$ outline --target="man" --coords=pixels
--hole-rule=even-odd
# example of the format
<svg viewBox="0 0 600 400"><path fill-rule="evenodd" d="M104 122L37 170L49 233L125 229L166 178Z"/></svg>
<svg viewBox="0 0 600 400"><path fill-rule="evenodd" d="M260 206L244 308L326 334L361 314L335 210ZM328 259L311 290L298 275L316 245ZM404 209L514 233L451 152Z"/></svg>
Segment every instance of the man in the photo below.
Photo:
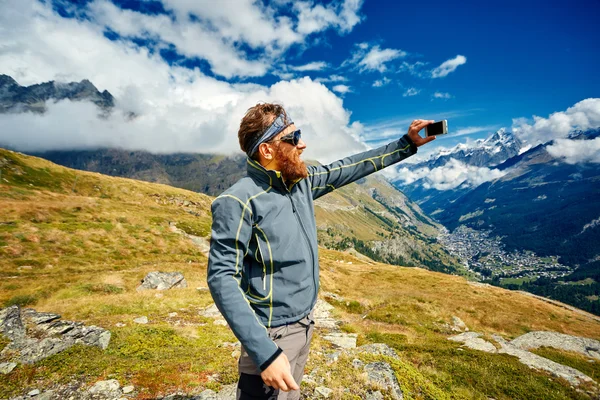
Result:
<svg viewBox="0 0 600 400"><path fill-rule="evenodd" d="M423 139L418 132L433 121L415 120L402 138L385 146L349 157L326 166L306 166L300 156L306 147L300 132L282 107L275 104L259 104L249 109L242 120L238 134L241 149L247 154L247 175L215 199L212 205L212 233L207 277L209 288L217 306L243 347L239 363L238 399L297 399L310 344L314 324L312 314L319 288L319 271L317 237L313 200L343 186L382 169L416 153L418 147L430 141L435 137Z"/></svg>

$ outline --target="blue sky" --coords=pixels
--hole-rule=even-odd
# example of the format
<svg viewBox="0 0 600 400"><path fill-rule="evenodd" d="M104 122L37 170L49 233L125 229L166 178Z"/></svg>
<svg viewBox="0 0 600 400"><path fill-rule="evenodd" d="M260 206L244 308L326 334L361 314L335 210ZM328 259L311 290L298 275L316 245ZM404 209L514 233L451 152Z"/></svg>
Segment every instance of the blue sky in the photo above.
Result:
<svg viewBox="0 0 600 400"><path fill-rule="evenodd" d="M301 1L276 0L264 3L247 0L225 0L221 2L193 0L132 1L128 0L5 0L0 25L0 69L25 85L47 80L89 80L114 94L122 107L131 107L142 116L135 127L115 122L109 126L87 120L72 122L73 138L47 143L47 147L62 147L74 142L80 147L102 144L161 151L230 151L235 138L235 128L244 110L257 101L281 100L303 124L313 157L327 159L329 155L358 151L362 145L374 146L402 135L413 118L449 119L450 134L429 144L426 152L485 137L500 127L512 128L515 118L549 117L552 113L563 112L584 99L596 97L600 91L597 73L600 57L596 23L600 8L598 1L553 1L455 2L435 1L406 2L365 0ZM45 119L49 131L66 115L87 113L56 105ZM84 140L80 138L81 127L92 125L99 131ZM64 125L56 127L56 134L66 135ZM166 136L176 137L166 144L160 141ZM98 134L107 136L98 142Z"/></svg>

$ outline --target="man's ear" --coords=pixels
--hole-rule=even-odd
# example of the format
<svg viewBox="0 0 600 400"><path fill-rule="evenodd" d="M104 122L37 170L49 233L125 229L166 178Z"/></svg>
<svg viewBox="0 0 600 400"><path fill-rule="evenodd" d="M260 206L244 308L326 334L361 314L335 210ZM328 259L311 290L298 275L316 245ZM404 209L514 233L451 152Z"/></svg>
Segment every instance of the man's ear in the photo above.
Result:
<svg viewBox="0 0 600 400"><path fill-rule="evenodd" d="M274 152L272 147L266 143L261 143L259 146L259 152L261 157L266 160L272 160L274 157Z"/></svg>

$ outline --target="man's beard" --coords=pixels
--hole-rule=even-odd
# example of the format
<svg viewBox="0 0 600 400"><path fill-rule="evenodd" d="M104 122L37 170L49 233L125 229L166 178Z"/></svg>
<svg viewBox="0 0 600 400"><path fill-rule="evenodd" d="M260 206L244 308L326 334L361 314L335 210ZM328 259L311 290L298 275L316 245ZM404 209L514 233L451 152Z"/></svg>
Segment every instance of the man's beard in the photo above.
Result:
<svg viewBox="0 0 600 400"><path fill-rule="evenodd" d="M300 155L295 146L288 151L281 148L284 146L278 145L276 157L277 156L279 165L281 169L281 173L283 178L286 183L290 183L308 176L308 172L305 163L300 159Z"/></svg>

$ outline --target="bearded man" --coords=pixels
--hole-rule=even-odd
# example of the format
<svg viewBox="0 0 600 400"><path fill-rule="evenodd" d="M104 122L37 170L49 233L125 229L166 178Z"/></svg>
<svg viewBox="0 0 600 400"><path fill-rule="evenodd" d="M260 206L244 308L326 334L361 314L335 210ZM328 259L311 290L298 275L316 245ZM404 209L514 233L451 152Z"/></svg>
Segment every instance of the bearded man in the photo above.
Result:
<svg viewBox="0 0 600 400"><path fill-rule="evenodd" d="M210 290L216 304L242 346L239 366L238 399L297 399L312 336L314 321L312 311L315 305L319 288L319 268L316 223L312 201L334 190L415 154L418 148L436 137L421 138L419 131L434 121L416 120L410 125L408 133L390 144L349 157L325 166L306 166L300 157L306 146L299 131L281 105L259 104L248 110L242 120L238 134L241 149L247 154L247 175L214 200L211 207L213 218L207 279Z"/></svg>

